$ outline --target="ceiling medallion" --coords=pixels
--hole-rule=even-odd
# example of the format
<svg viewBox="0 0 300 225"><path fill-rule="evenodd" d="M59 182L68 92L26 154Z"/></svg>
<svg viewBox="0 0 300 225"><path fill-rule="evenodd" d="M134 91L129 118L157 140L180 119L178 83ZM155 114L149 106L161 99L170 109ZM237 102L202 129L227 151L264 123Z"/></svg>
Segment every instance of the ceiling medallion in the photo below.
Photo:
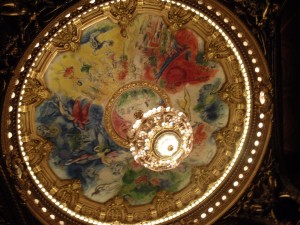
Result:
<svg viewBox="0 0 300 225"><path fill-rule="evenodd" d="M104 116L104 122L105 128L108 133L113 140L119 145L129 148L128 132L129 132L136 119L135 114L141 111L145 112L155 107L162 106L171 105L170 99L167 93L160 87L154 83L143 80L126 83L128 84L123 85L111 95L105 107Z"/></svg>
<svg viewBox="0 0 300 225"><path fill-rule="evenodd" d="M15 71L7 90L1 121L1 143L8 171L16 181L17 189L31 211L45 224L152 224L211 224L223 215L241 196L252 180L264 156L269 141L272 122L272 87L269 70L263 54L251 33L235 14L217 1L171 1L149 0L97 1L79 1L48 24L26 50Z"/></svg>
<svg viewBox="0 0 300 225"><path fill-rule="evenodd" d="M130 134L130 150L132 153L135 160L147 168L156 171L160 171L173 169L178 166L181 161L188 156L192 149L193 131L187 117L184 113L169 107L165 108L160 106L150 110L143 114L141 116L134 124Z"/></svg>

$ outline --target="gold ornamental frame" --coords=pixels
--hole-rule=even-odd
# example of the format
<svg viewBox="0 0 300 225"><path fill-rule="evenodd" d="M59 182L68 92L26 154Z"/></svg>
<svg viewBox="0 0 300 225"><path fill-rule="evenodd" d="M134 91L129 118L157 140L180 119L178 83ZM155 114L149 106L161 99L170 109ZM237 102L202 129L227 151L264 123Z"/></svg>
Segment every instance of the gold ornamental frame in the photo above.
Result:
<svg viewBox="0 0 300 225"><path fill-rule="evenodd" d="M163 101L163 105L167 106L171 105L171 103L167 94L162 91L159 87L151 83L144 81L135 81L127 84L123 86L112 95L107 104L105 108L104 123L107 131L110 135L119 145L124 146L128 148L129 147L129 143L128 138L125 138L118 135L113 128L113 125L111 121L111 116L114 106L116 102L120 96L128 91L140 88L145 88L149 89L153 91L160 96Z"/></svg>
<svg viewBox="0 0 300 225"><path fill-rule="evenodd" d="M4 151L6 163L11 176L15 178L18 191L33 214L44 224L211 224L222 216L239 198L249 185L260 166L269 142L273 112L272 99L273 91L268 68L264 57L255 39L245 25L230 11L218 2L212 0L200 1L141 0L97 1L92 0L88 2L80 2L69 8L52 21L36 38L28 48L15 70L15 74L10 83L5 99L2 120L2 147ZM183 28L190 29L204 40L205 55L202 57L207 61L215 61L221 66L226 76L221 88L212 93L229 106L228 120L225 126L212 134L218 150L212 160L206 165L192 167L190 183L180 190L173 192L158 190L151 202L139 205L132 205L123 196L117 195L109 200L100 203L86 197L82 188L82 183L77 179L64 179L51 170L48 160L54 147L53 143L39 135L35 124L37 108L52 95L49 85L44 78L50 65L61 53L70 52L75 54L80 47L80 41L85 30L94 25L108 20L118 26L121 38L128 38L128 28L138 16L148 14L162 18L169 31L174 33ZM113 99L119 97L122 86L112 86L107 95ZM76 123L81 128L88 122L80 117L81 121ZM51 127L51 132L57 135L61 131ZM111 110L106 110L105 118L110 117ZM59 109L65 113L67 109L58 104ZM118 139L121 146L126 146L126 142ZM110 107L109 99L102 99L106 104ZM169 104L168 96L161 96ZM110 136L116 135L113 131L109 131ZM107 126L112 129L110 123L106 122ZM78 78L76 82L82 81Z"/></svg>

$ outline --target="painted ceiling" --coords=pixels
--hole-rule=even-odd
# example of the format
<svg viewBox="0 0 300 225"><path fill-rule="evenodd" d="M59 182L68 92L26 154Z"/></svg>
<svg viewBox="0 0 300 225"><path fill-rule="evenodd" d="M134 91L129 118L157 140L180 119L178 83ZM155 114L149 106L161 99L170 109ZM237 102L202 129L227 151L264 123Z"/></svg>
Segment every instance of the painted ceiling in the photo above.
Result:
<svg viewBox="0 0 300 225"><path fill-rule="evenodd" d="M197 211L193 221L209 223L222 214L226 208L225 201L234 202L235 197L252 178L264 153L269 134L272 113L266 64L253 38L234 15L230 14L216 3L200 3L196 6L164 1L139 1L127 0L103 4L92 2L71 8L49 25L31 45L32 51L25 55L19 65L16 78L10 85L11 96L6 99L8 108L7 118L15 118L16 131L10 131L5 142L11 154L18 154L12 160L19 160L16 167L19 172L21 186L30 203L29 207L39 215L48 210L53 210L45 221L52 220L64 224L74 224L78 221L89 224L158 224L169 223L185 216L187 212ZM169 106L186 113L193 128L193 148L191 153L176 169L160 172L152 171L135 162L129 149L128 134L135 120L135 113L144 112L158 106ZM10 115L13 107L18 107L17 115ZM9 102L17 97L17 106ZM14 137L18 142L11 142Z"/></svg>

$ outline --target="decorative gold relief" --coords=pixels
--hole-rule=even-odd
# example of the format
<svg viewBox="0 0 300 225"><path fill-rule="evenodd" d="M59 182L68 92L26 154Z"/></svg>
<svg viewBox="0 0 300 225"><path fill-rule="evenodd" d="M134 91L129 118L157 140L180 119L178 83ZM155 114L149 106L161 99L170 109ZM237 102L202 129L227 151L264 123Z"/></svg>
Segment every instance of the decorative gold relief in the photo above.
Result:
<svg viewBox="0 0 300 225"><path fill-rule="evenodd" d="M45 140L33 139L29 140L31 141L25 142L23 144L27 154L28 154L29 161L33 168L34 167L40 164L40 163L46 155L47 156L51 151L52 147L51 143Z"/></svg>
<svg viewBox="0 0 300 225"><path fill-rule="evenodd" d="M208 38L206 45L206 52L204 56L205 60L209 61L214 60L216 60L228 57L232 54L232 52L230 48L224 38L219 32L215 32L213 35Z"/></svg>
<svg viewBox="0 0 300 225"><path fill-rule="evenodd" d="M34 169L38 169L34 171L36 175L36 178L42 183L44 188L47 190L51 190L53 187L53 182L51 181L51 177L49 177L47 172L44 168L40 167L37 167Z"/></svg>
<svg viewBox="0 0 300 225"><path fill-rule="evenodd" d="M254 93L255 99L254 104L259 107L259 112L262 113L269 113L272 109L272 89L270 89L271 87L266 85L263 83L259 83L259 84L255 86Z"/></svg>
<svg viewBox="0 0 300 225"><path fill-rule="evenodd" d="M290 195L280 191L280 185L277 171L278 165L275 161L271 150L271 148L263 162L263 166L261 168L259 172L256 176L255 182L251 185L243 196L234 206L228 213L225 218L240 218L250 214L256 217L263 215L264 217L268 218L267 222L270 224L280 224L276 214L276 202L280 201L280 198L284 196L291 199Z"/></svg>
<svg viewBox="0 0 300 225"><path fill-rule="evenodd" d="M196 168L193 173L192 182L193 184L197 185L198 188L204 192L207 186L210 182L214 180L213 175L207 168Z"/></svg>
<svg viewBox="0 0 300 225"><path fill-rule="evenodd" d="M222 149L220 149L220 157L216 158L215 162L213 166L213 173L216 177L221 174L228 164L228 162L232 159L233 153L233 152L228 149L224 148Z"/></svg>
<svg viewBox="0 0 300 225"><path fill-rule="evenodd" d="M11 177L12 177L18 181L16 187L15 185L16 189L20 194L22 199L26 201L26 190L30 189L31 187L31 182L28 182L29 176L28 170L27 170L25 165L21 157L18 152L15 150L9 153L6 157L6 167Z"/></svg>
<svg viewBox="0 0 300 225"><path fill-rule="evenodd" d="M72 181L74 182L65 185L59 188L59 189L54 195L54 197L67 206L71 208L75 208L75 206L78 202L79 197L79 193L81 189L81 185L80 181Z"/></svg>
<svg viewBox="0 0 300 225"><path fill-rule="evenodd" d="M157 218L157 212L156 210L152 210L149 212L150 211L136 212L133 214L133 220L136 221L143 221L155 218Z"/></svg>
<svg viewBox="0 0 300 225"><path fill-rule="evenodd" d="M124 204L124 200L122 197L116 196L118 197L115 197L113 202L107 206L106 216L106 220L109 221L124 221L126 218L127 211Z"/></svg>
<svg viewBox="0 0 300 225"><path fill-rule="evenodd" d="M226 83L224 87L218 92L219 96L225 101L229 103L233 103L236 104L245 102L244 92L245 90L245 85L242 83Z"/></svg>
<svg viewBox="0 0 300 225"><path fill-rule="evenodd" d="M232 127L223 130L219 132L218 133L216 136L216 141L218 146L223 146L226 148L233 149L237 146L239 138L240 138L241 132L240 134L240 129L234 129L234 127Z"/></svg>
<svg viewBox="0 0 300 225"><path fill-rule="evenodd" d="M160 193L159 191L153 202L153 204L158 215L163 215L168 212L170 211L174 211L176 208L175 199L174 201L173 195L165 191L161 191Z"/></svg>
<svg viewBox="0 0 300 225"><path fill-rule="evenodd" d="M196 25L199 30L200 31L204 33L206 37L207 36L211 36L215 31L215 29L211 24L207 23L207 22L204 18L199 16L200 15L195 14L192 20L197 23L196 24Z"/></svg>
<svg viewBox="0 0 300 225"><path fill-rule="evenodd" d="M186 24L193 18L195 14L190 11L186 10L181 7L174 5L171 6L167 5L166 4L167 9L168 7L170 8L169 10L167 19L171 29L175 31L180 29L181 28Z"/></svg>
<svg viewBox="0 0 300 225"><path fill-rule="evenodd" d="M98 218L100 213L98 212L100 211L94 208L89 207L85 205L84 204L80 210L80 212L88 217L95 218L95 219Z"/></svg>
<svg viewBox="0 0 300 225"><path fill-rule="evenodd" d="M113 4L111 6L110 12L118 22L118 24L120 27L120 33L123 37L127 37L127 30L126 32L127 27L130 23L132 21L133 15L136 9L137 5L137 1L135 0L126 0L124 1L120 1Z"/></svg>
<svg viewBox="0 0 300 225"><path fill-rule="evenodd" d="M80 37L79 32L76 25L73 23L65 25L65 28L62 28L53 39L52 42L54 46L60 49L66 50L75 51L78 49L79 45L79 39Z"/></svg>
<svg viewBox="0 0 300 225"><path fill-rule="evenodd" d="M240 126L243 125L246 111L243 109L236 109L234 117L235 117L235 120L236 124Z"/></svg>
<svg viewBox="0 0 300 225"><path fill-rule="evenodd" d="M42 100L47 99L50 95L50 94L49 90L42 85L37 79L32 78L28 77L30 78L27 78L27 83L25 89L24 87L24 92L22 102L22 104L27 105L42 101Z"/></svg>
<svg viewBox="0 0 300 225"><path fill-rule="evenodd" d="M159 10L163 10L163 9L165 5L166 4L162 1L158 0L139 0L138 3L138 5L145 7L155 8Z"/></svg>

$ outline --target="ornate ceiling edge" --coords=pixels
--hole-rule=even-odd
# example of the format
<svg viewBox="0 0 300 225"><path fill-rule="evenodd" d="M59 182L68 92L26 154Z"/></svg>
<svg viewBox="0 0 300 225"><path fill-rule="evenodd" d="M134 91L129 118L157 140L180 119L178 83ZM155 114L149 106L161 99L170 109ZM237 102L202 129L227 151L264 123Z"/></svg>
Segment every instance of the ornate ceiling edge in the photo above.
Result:
<svg viewBox="0 0 300 225"><path fill-rule="evenodd" d="M24 177L28 176L27 172L23 169L18 167L17 170L21 169L22 173L19 175L24 176L26 176ZM19 93L12 92L12 99L13 99L15 94L18 95ZM31 195L32 194L31 190L30 192L28 188L28 190L29 192L27 193ZM43 207L42 210L43 212L45 208L45 212L47 211L46 208ZM9 138L11 138L10 135L11 137L11 133L8 133ZM22 73L22 70L23 68L20 69ZM252 161L252 157L251 160L247 160L250 161ZM8 106L9 109L11 106ZM35 46L36 48L39 46ZM19 160L17 159L18 160L14 162L16 162ZM51 219L51 214L50 217ZM17 83L16 85L18 85ZM12 122L14 122L13 120ZM236 180L235 182L237 182ZM203 215L205 215L204 213ZM21 82L22 84L22 81ZM11 148L11 145L10 146ZM205 216L204 217L205 219Z"/></svg>
<svg viewBox="0 0 300 225"><path fill-rule="evenodd" d="M25 214L24 208L22 207L27 207L23 204L19 204L20 200L19 196L15 193L14 186L11 184L14 184L14 181L9 180L10 178L6 175L7 173L3 167L4 166L0 165L0 180L1 182L0 187L2 195L0 203L0 219L1 223L6 224L10 224L14 221L16 224L16 217L18 217L18 222L21 224L26 224L28 223L28 219ZM14 208L14 211L10 214L5 213L7 207L12 208Z"/></svg>
<svg viewBox="0 0 300 225"><path fill-rule="evenodd" d="M220 1L238 15L238 16L251 31L259 43L263 52L265 56L269 55L270 45L270 38L275 38L278 26L278 20L282 7L283 9L284 1L280 0L276 0L272 1L268 0L262 1L258 1L236 0L232 1L226 0L220 0Z"/></svg>
<svg viewBox="0 0 300 225"><path fill-rule="evenodd" d="M300 191L292 184L284 167L283 157L282 122L282 104L281 99L282 95L280 87L282 83L281 79L280 60L280 47L278 42L280 34L279 28L281 17L286 5L287 1L242 1L238 0L232 1L222 0L225 4L239 15L244 24L250 28L255 36L261 49L267 60L271 74L271 82L274 89L273 93L274 109L273 130L271 134L272 138L266 155L263 160L261 167L258 171L249 187L237 202L220 220L216 222L216 225L221 225L230 224L237 225L244 221L249 223L270 224L299 224L299 215L296 215L300 205ZM258 20L261 16L265 16L263 20ZM286 207L292 207L288 213ZM250 9L251 13L248 13Z"/></svg>
<svg viewBox="0 0 300 225"><path fill-rule="evenodd" d="M285 177L279 169L280 165L274 153L275 149L269 146L268 151L258 172L255 176L252 183L242 196L230 210L221 218L216 223L216 225L224 225L229 224L238 225L242 220L249 223L270 224L278 225L283 224L296 224L300 218L296 216L300 203L300 191L291 185L289 181L287 181ZM289 207L288 211L285 207Z"/></svg>

